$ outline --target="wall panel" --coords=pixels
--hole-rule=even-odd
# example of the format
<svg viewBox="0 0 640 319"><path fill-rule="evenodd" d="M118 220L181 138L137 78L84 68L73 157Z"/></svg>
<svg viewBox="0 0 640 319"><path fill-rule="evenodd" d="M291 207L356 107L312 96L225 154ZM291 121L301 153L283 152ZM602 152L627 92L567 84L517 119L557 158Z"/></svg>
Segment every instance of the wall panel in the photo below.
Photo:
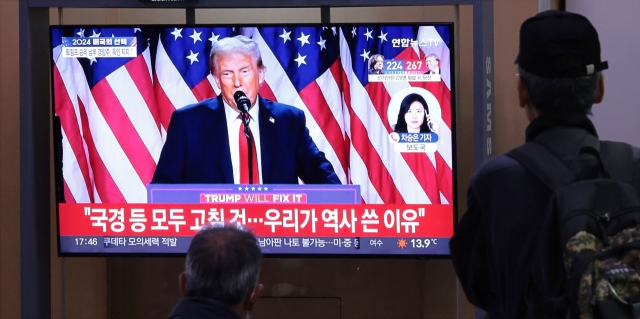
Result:
<svg viewBox="0 0 640 319"><path fill-rule="evenodd" d="M19 63L18 20L19 0L1 0L0 5L0 318L19 318L20 312L20 202L19 129Z"/></svg>
<svg viewBox="0 0 640 319"><path fill-rule="evenodd" d="M518 52L520 25L528 18L536 14L538 9L537 1L521 1L497 0L494 6L495 33L494 38L495 98L495 133L494 146L496 155L502 154L524 143L525 139L525 128L529 124L523 110L519 107L516 88L516 79L517 67L514 63Z"/></svg>

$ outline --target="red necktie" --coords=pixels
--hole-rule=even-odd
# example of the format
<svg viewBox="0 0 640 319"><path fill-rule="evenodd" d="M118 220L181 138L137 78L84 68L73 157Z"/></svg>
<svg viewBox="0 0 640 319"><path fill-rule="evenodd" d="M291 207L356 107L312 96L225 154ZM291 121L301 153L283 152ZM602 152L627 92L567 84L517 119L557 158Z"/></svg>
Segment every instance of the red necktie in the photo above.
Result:
<svg viewBox="0 0 640 319"><path fill-rule="evenodd" d="M237 118L241 119L241 123L239 131L239 141L240 163L240 184L249 184L249 173L248 146L247 139L244 132L245 125L243 120L242 122L242 116L241 113ZM249 134L251 139L252 155L252 163L253 169L252 176L253 180L252 184L259 184L259 171L258 166L257 153L253 136L249 128ZM245 113L248 119L250 115L247 113Z"/></svg>

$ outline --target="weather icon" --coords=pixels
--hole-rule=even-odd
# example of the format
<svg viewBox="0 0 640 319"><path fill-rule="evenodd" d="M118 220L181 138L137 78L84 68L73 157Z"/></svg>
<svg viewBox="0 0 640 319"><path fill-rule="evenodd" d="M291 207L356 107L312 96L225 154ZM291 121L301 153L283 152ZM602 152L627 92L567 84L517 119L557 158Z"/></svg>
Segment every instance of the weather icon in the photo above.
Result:
<svg viewBox="0 0 640 319"><path fill-rule="evenodd" d="M398 247L402 249L406 248L407 246L407 242L404 238L400 238L397 243Z"/></svg>

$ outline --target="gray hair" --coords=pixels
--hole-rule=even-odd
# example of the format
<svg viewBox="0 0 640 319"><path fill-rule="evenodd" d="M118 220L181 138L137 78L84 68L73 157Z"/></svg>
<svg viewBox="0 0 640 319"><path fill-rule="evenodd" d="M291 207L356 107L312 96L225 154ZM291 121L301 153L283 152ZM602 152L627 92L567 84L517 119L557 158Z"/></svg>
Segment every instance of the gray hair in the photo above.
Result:
<svg viewBox="0 0 640 319"><path fill-rule="evenodd" d="M259 68L264 69L262 58L257 43L252 39L243 35L239 35L234 37L227 37L213 43L211 49L209 58L211 71L214 76L221 56L232 53L241 53L250 56L255 65Z"/></svg>
<svg viewBox="0 0 640 319"><path fill-rule="evenodd" d="M258 245L256 237L250 232L230 224L222 226L212 226L201 229L192 240L187 253L185 265L186 289L186 297L198 297L211 298L230 306L238 305L246 295L254 288L258 281L262 253Z"/></svg>
<svg viewBox="0 0 640 319"><path fill-rule="evenodd" d="M435 59L436 61L440 61L439 57L436 54L432 53L430 54L428 54L425 58L425 60L429 58L430 57L436 58Z"/></svg>
<svg viewBox="0 0 640 319"><path fill-rule="evenodd" d="M541 112L547 114L562 111L572 111L587 114L591 114L591 109L594 103L598 93L598 84L601 76L601 72L597 72L589 75L577 77L545 78L531 73L518 66L519 75L527 89L531 100L535 108Z"/></svg>

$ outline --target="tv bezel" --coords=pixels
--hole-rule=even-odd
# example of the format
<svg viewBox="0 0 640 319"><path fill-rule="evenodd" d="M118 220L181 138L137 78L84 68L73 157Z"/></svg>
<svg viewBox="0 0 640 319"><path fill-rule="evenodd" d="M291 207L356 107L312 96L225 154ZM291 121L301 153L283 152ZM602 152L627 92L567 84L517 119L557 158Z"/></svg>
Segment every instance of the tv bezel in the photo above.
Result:
<svg viewBox="0 0 640 319"><path fill-rule="evenodd" d="M407 26L411 27L430 26L444 26L449 27L450 40L448 45L450 70L451 129L452 177L452 207L452 234L455 229L458 221L458 185L457 176L458 172L457 145L457 121L456 116L457 96L456 77L457 79L455 24L454 22L370 22L359 22L355 23L268 23L232 24L228 23L164 24L89 24L49 25L49 39L51 46L49 50L49 60L53 61L53 29L94 28L100 29L105 28L195 28L234 27L238 28L267 27L309 27L370 26L374 27L389 26ZM123 253L108 253L104 252L84 253L61 252L60 241L60 228L59 205L64 197L62 169L62 150L59 142L62 138L60 123L55 112L54 78L53 71L54 64L50 63L50 72L51 102L51 121L53 133L54 185L54 192L56 215L56 229L57 251L59 257L130 257L171 258L184 257L187 253L145 253L141 252ZM334 258L377 259L450 259L450 252L446 254L324 254L320 253L306 254L263 253L264 258Z"/></svg>

